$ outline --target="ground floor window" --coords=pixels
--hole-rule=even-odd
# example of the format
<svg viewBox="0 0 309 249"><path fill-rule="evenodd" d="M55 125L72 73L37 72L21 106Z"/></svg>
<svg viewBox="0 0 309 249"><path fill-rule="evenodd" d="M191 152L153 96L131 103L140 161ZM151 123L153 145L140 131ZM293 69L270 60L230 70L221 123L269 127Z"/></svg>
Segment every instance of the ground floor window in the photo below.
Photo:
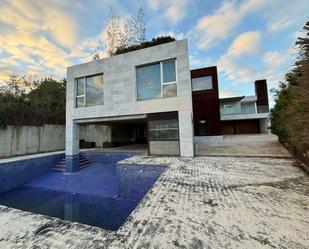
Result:
<svg viewBox="0 0 309 249"><path fill-rule="evenodd" d="M149 121L149 139L153 141L160 140L177 140L179 139L179 135L178 120L176 119L168 119L166 120L157 120Z"/></svg>
<svg viewBox="0 0 309 249"><path fill-rule="evenodd" d="M178 112L167 112L165 113L161 113L149 114L147 115L148 123L148 136L149 154L152 155L180 155L179 130Z"/></svg>

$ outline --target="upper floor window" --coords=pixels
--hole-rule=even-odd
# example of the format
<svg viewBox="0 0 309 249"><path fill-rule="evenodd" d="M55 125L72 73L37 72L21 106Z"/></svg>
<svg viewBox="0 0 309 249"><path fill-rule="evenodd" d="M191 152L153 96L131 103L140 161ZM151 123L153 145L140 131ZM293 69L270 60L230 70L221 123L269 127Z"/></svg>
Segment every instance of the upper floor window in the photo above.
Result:
<svg viewBox="0 0 309 249"><path fill-rule="evenodd" d="M103 105L103 86L104 82L102 73L101 75L89 76L76 79L76 108L83 107L99 105Z"/></svg>
<svg viewBox="0 0 309 249"><path fill-rule="evenodd" d="M212 77L213 76L202 76L204 77L200 77L192 78L192 91L208 90L213 88Z"/></svg>
<svg viewBox="0 0 309 249"><path fill-rule="evenodd" d="M156 63L140 67L137 67L137 100L146 100L160 98L174 97L177 96L176 66L176 62L174 58L173 60L169 60Z"/></svg>

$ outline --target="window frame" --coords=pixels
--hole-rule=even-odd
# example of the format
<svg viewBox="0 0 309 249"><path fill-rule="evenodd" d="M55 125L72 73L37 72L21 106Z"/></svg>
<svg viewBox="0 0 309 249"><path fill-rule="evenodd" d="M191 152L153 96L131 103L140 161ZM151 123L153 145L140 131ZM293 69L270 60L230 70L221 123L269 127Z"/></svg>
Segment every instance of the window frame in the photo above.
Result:
<svg viewBox="0 0 309 249"><path fill-rule="evenodd" d="M169 121L174 120L172 121L177 121L177 125L178 127L173 127L155 128L150 128L150 124L148 123L148 131L149 141L180 141L179 129L179 122L178 118L167 118L169 119L165 119L149 120L148 122L160 122ZM154 132L167 131L177 131L177 138L159 138L153 139L150 134L153 130Z"/></svg>
<svg viewBox="0 0 309 249"><path fill-rule="evenodd" d="M209 91L214 89L214 84L213 75L206 75L202 76L196 77L191 78L191 84L192 92L205 91ZM198 79L199 78L210 78L211 80L211 88L193 89L195 88L193 87L194 85L193 83L194 79Z"/></svg>
<svg viewBox="0 0 309 249"><path fill-rule="evenodd" d="M89 75L76 78L75 79L75 88L76 86L75 93L75 108L83 108L97 106L101 106L99 105L93 105L87 106L86 103L87 103L86 98L87 100L86 87L87 87L86 84L87 80L85 79L97 76L102 76L103 82L103 94L102 98L103 100L103 104L101 105L104 105L104 74L102 73L96 73L98 74ZM78 88L77 81L81 79L83 79L83 82L84 94L80 95L77 95L78 91ZM83 106L79 107L77 105L77 99L80 98L84 98L84 102Z"/></svg>
<svg viewBox="0 0 309 249"><path fill-rule="evenodd" d="M164 97L163 94L163 87L166 85L176 84L176 96L172 96L177 98L178 94L178 85L177 66L177 60L176 58L172 58L170 59L164 60L147 64L143 65L136 66L136 97L137 101L144 101L158 99L160 98L143 99L139 99L138 92L138 81L137 72L138 68L144 68L142 67L158 64L160 65L160 92L161 90L160 97L161 99L166 98L172 98L170 97ZM175 81L165 82L164 83L164 79L163 62L174 61L175 63Z"/></svg>

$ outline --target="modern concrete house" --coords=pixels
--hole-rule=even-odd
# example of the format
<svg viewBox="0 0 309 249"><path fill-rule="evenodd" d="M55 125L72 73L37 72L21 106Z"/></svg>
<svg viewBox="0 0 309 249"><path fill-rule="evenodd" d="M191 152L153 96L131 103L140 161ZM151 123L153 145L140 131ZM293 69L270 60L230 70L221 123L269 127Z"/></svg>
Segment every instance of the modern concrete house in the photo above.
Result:
<svg viewBox="0 0 309 249"><path fill-rule="evenodd" d="M187 40L180 40L130 52L95 61L69 67L67 71L66 139L66 166L69 171L75 170L78 165L80 139L79 132L83 131L84 125L94 124L104 126L102 137L105 142L97 147L115 147L135 143L145 143L149 155L167 155L194 156L193 137L246 133L258 133L267 131L268 101L266 80L256 81L256 95L224 99L219 99L217 67L210 67L190 70Z"/></svg>
<svg viewBox="0 0 309 249"><path fill-rule="evenodd" d="M193 156L193 131L191 81L187 40L180 40L130 52L78 65L72 66L67 69L66 122L66 164L67 170L72 171L78 166L79 150L79 126L85 124L100 124L110 126L111 134L111 142L113 142L113 133L117 134L119 143L146 137L149 155L168 155Z"/></svg>

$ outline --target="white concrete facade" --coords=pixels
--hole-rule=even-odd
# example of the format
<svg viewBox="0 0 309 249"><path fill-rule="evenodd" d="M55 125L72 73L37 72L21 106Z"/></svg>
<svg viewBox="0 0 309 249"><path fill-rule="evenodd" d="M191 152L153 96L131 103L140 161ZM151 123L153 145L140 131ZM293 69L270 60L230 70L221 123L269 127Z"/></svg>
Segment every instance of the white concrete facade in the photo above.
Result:
<svg viewBox="0 0 309 249"><path fill-rule="evenodd" d="M72 66L67 69L66 112L66 156L77 155L79 150L79 134L78 124L89 119L94 120L106 117L116 117L152 113L177 111L179 118L179 129L180 151L180 156L193 156L193 134L191 81L187 40L180 40L127 53L114 56L104 59L78 65ZM136 67L170 59L176 59L177 97L164 98L141 101L137 101L137 90ZM104 83L104 104L90 107L75 108L76 78L93 75L103 73Z"/></svg>

